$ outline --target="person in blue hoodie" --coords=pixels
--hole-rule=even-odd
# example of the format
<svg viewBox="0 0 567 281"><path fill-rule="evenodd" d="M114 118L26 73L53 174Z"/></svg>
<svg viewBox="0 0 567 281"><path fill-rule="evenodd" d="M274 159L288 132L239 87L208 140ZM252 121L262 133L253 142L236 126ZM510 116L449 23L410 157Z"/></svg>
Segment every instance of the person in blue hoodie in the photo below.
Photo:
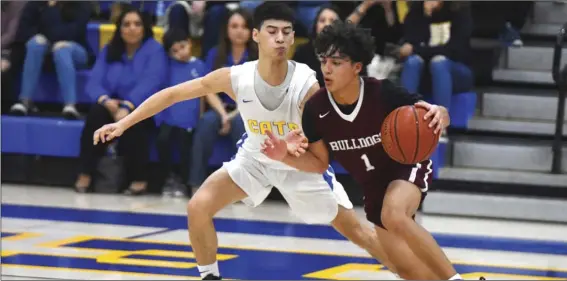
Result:
<svg viewBox="0 0 567 281"><path fill-rule="evenodd" d="M88 113L82 133L80 154L81 170L74 188L79 192L88 191L91 181L91 176L99 160L106 152L107 144L100 144L93 146L92 136L95 130L105 124L114 122L125 117L142 102L154 93L165 87L167 71L167 56L161 44L154 39L150 19L132 7L127 7L121 14L116 23L116 30L109 44L102 49L95 63L85 90L95 103ZM124 156L126 174L131 183L127 192L136 195L144 193L147 186L147 182L149 155L149 133L154 124L153 120L149 119L137 125L118 140L117 149L119 155Z"/></svg>
<svg viewBox="0 0 567 281"><path fill-rule="evenodd" d="M200 99L194 99L175 104L158 114L155 119L159 127L159 131L157 142L160 163L168 173L162 192L164 196L170 196L179 197L184 196L187 192L191 192L185 184L188 180L190 152L192 141L192 134L193 130L196 126L200 116ZM201 77L205 74L205 63L192 55L192 42L188 33L182 29L176 28L171 28L164 34L163 43L164 48L169 55L169 69L168 86L172 86ZM179 154L179 171L174 171L173 162L173 147L177 147Z"/></svg>

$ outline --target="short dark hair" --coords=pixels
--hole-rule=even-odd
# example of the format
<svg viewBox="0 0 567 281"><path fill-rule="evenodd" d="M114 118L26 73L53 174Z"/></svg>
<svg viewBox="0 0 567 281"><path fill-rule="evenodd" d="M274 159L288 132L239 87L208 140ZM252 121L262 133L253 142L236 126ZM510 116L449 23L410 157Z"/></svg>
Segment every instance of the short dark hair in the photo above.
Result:
<svg viewBox="0 0 567 281"><path fill-rule="evenodd" d="M259 30L263 24L267 20L280 20L290 22L293 26L295 23L295 16L294 12L288 5L281 3L266 1L254 9L254 14L253 19L255 28Z"/></svg>
<svg viewBox="0 0 567 281"><path fill-rule="evenodd" d="M317 55L320 56L331 56L337 51L342 55L347 57L354 62L359 62L367 66L372 60L374 56L374 52L375 48L374 39L369 30L358 27L350 22L346 22L338 20L332 24L325 27L315 39L313 44Z"/></svg>
<svg viewBox="0 0 567 281"><path fill-rule="evenodd" d="M169 52L173 45L176 43L184 41L189 41L190 37L186 32L179 28L169 28L165 33L163 37L163 46L166 52Z"/></svg>

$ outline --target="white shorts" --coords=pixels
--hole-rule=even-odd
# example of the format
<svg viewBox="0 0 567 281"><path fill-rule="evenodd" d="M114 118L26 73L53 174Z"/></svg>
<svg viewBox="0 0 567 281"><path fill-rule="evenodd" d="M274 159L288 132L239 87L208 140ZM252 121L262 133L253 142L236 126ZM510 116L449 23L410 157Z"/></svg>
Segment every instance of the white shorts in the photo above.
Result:
<svg viewBox="0 0 567 281"><path fill-rule="evenodd" d="M251 157L247 157L245 153L237 153L233 160L224 163L223 168L227 170L232 180L249 196L241 201L250 206L255 207L261 204L270 193L273 186L278 189L289 205L293 213L307 223L329 223L335 218L338 212L338 205L351 210L353 206L341 183L337 181L331 166L324 175L293 170L274 169L269 166L259 162Z"/></svg>

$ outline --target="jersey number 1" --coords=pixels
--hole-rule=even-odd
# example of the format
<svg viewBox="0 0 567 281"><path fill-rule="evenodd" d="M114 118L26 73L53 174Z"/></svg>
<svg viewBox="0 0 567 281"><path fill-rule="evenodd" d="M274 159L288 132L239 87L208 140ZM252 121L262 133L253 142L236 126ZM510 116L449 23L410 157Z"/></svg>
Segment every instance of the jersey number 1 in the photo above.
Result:
<svg viewBox="0 0 567 281"><path fill-rule="evenodd" d="M365 154L364 153L361 157L361 158L363 161L366 167L366 171L370 171L375 169L374 165L373 167L369 160L368 156Z"/></svg>

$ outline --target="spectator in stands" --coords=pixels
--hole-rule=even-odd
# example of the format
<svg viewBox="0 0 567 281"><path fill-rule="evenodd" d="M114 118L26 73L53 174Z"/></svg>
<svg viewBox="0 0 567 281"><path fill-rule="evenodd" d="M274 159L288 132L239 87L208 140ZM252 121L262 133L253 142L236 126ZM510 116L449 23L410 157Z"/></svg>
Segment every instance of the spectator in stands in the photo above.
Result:
<svg viewBox="0 0 567 281"><path fill-rule="evenodd" d="M80 158L82 163L81 170L75 185L76 190L80 192L88 191L91 181L91 177L98 162L105 153L107 144L99 144L93 147L92 138L94 131L105 124L122 119L147 98L165 86L167 70L167 56L163 48L154 38L150 18L144 16L133 7L123 10L116 24L116 30L109 44L102 49L91 72L91 76L86 87L86 91L95 102L87 116L84 128L82 132ZM149 119L135 126L120 138L117 145L118 153L124 156L126 174L132 181L127 192L135 195L143 193L146 189L148 172L147 167L149 159L149 131L154 125L153 120Z"/></svg>
<svg viewBox="0 0 567 281"><path fill-rule="evenodd" d="M185 184L188 180L190 150L192 141L192 133L199 119L200 111L200 99L193 99L176 104L163 111L155 117L159 127L159 132L157 143L161 166L167 171L168 175L162 191L164 196L184 196L188 190ZM173 86L194 79L201 77L205 74L205 66L203 62L192 55L192 43L189 35L183 29L174 29L170 28L165 34L163 40L164 47L169 55L169 74L167 86ZM173 146L179 149L180 160L179 171L175 172L173 166Z"/></svg>
<svg viewBox="0 0 567 281"><path fill-rule="evenodd" d="M218 40L218 33L223 29L222 22L218 19L222 19L226 17L229 11L226 5L232 1L206 1L205 11L204 15L203 24L203 32L201 40L201 56L205 59L210 49L220 43Z"/></svg>
<svg viewBox="0 0 567 281"><path fill-rule="evenodd" d="M307 64L310 68L316 71L317 79L321 87L324 87L324 82L320 62L316 54L313 46L311 41L298 47L294 55L293 60L303 63ZM315 21L312 27L311 34L311 38L315 38L323 29L326 26L339 19L339 10L335 6L329 5L323 5L316 15Z"/></svg>
<svg viewBox="0 0 567 281"><path fill-rule="evenodd" d="M204 10L206 5L205 1L175 1L173 4L169 5L166 11L165 18L167 19L164 28L166 32L171 28L180 29L191 36L193 38L198 38L202 36L203 30L202 23L204 16Z"/></svg>
<svg viewBox="0 0 567 281"><path fill-rule="evenodd" d="M400 51L404 57L407 57L401 77L401 84L411 92L430 92L422 89L429 87L420 86L420 82L431 82L431 88L432 102L450 109L452 94L471 90L473 82L472 72L468 65L470 61L470 39L472 31L472 19L469 2L424 1L424 2L413 2L405 20L404 43ZM431 79L422 79L422 73L424 66L426 66Z"/></svg>
<svg viewBox="0 0 567 281"><path fill-rule="evenodd" d="M393 1L389 0L366 0L359 4L348 17L347 19L355 24L359 24L363 27L370 28L372 34L375 39L375 44L376 48L375 53L381 56L393 56L398 57L399 53L393 54L386 46L389 44L398 45L403 36L403 23L408 10L408 3L404 0ZM353 3L344 2L340 5L346 6Z"/></svg>
<svg viewBox="0 0 567 281"><path fill-rule="evenodd" d="M236 143L245 132L244 125L235 103L228 95L214 93L206 96L207 105L211 108L204 113L196 128L191 156L191 167L189 181L190 187L197 187L201 185L207 175L208 161L212 154L214 145L219 136L229 136L232 144ZM247 61L257 59L257 50L255 44L251 39L252 17L246 10L236 9L228 14L224 22L224 27L219 34L219 45L210 50L207 56L206 65L208 72L224 67L241 64Z"/></svg>
<svg viewBox="0 0 567 281"><path fill-rule="evenodd" d="M46 54L51 53L52 60L54 65L62 97L65 105L62 112L65 117L74 119L80 116L75 107L77 97L76 88L76 70L87 67L92 53L87 44L86 35L87 26L91 13L91 3L79 1L74 2L62 1L43 1L39 2L31 1L26 5L22 14L17 36L17 41L26 42L26 52L23 67L21 83L20 102L15 104L11 109L13 113L25 115L33 108L32 101L44 64Z"/></svg>
<svg viewBox="0 0 567 281"><path fill-rule="evenodd" d="M1 13L1 55L2 91L1 89L2 97L2 113L6 109L4 105L9 106L16 101L16 97L14 96L13 81L15 79L14 74L14 69L12 66L11 52L14 44L15 38L19 23L21 14L26 3L26 1L0 1Z"/></svg>

